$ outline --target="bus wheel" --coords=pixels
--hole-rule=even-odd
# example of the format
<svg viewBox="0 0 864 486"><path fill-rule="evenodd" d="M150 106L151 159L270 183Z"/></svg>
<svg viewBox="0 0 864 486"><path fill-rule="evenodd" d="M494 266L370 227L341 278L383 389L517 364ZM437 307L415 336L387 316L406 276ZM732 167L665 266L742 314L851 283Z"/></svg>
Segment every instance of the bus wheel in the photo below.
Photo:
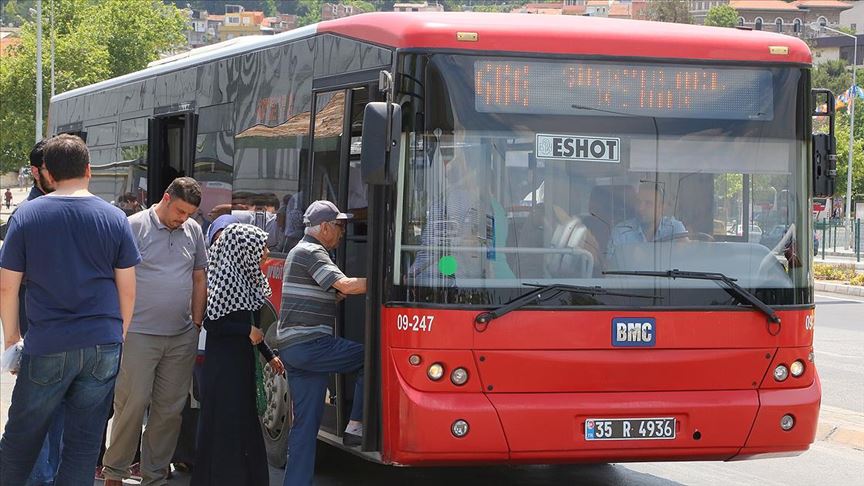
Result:
<svg viewBox="0 0 864 486"><path fill-rule="evenodd" d="M259 418L264 438L268 462L272 467L284 468L287 461L288 443L288 435L293 415L289 386L285 376L273 374L271 367L267 365L263 367L264 391L266 399L266 406L264 412ZM271 326L267 334L275 333L276 326Z"/></svg>

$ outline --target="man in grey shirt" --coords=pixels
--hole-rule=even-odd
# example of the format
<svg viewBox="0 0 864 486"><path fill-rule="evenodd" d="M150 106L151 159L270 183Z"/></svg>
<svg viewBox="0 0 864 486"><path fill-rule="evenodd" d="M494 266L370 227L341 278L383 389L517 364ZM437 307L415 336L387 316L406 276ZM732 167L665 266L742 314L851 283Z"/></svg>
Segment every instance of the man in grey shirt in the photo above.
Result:
<svg viewBox="0 0 864 486"><path fill-rule="evenodd" d="M182 177L174 180L167 189L159 203L149 209L130 216L129 220L142 260L136 271L137 292L134 315L126 339L114 397L114 417L110 443L103 460L106 486L121 486L123 478L128 478L140 436L145 412L149 405L149 418L141 443L141 457L142 485L164 484L181 425L181 415L190 387L200 328L206 304L206 248L202 229L192 216L200 205L201 191L199 184L192 178Z"/></svg>

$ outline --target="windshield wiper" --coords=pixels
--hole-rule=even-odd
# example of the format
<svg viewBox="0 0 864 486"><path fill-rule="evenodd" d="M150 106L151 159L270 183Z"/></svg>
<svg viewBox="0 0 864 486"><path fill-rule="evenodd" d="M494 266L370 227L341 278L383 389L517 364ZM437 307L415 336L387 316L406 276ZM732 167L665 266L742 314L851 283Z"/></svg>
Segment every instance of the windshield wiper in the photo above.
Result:
<svg viewBox="0 0 864 486"><path fill-rule="evenodd" d="M493 320L522 307L536 300L539 301L546 300L562 292L567 292L592 295L603 295L633 297L654 299L659 297L617 292L610 291L598 286L590 287L556 283L558 284L543 285L526 283L525 286L531 286L536 288L493 310L480 313L475 318L475 324L486 325ZM553 292L551 296L544 297L543 294Z"/></svg>
<svg viewBox="0 0 864 486"><path fill-rule="evenodd" d="M736 279L727 276L721 273L711 272L704 272L682 271L675 269L667 271L606 271L602 273L605 275L624 275L643 276L664 277L674 279L678 278L687 279L709 280L721 283L725 286L724 290L734 297L740 302L745 304L749 304L764 313L770 321L780 325L780 319L774 310L751 293L736 283Z"/></svg>

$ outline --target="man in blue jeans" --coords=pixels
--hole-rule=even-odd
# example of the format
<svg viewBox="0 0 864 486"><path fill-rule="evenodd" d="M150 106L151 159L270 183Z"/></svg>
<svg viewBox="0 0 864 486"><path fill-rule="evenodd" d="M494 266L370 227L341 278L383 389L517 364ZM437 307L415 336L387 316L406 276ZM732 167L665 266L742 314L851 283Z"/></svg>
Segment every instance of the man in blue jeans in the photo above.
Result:
<svg viewBox="0 0 864 486"><path fill-rule="evenodd" d="M124 213L89 192L90 171L88 149L80 138L61 134L44 145L45 177L57 189L52 193L32 201L20 209L11 220L0 258L0 318L3 322L4 350L20 340L18 291L24 274L28 276L26 299L29 327L5 431L0 442L0 484L19 485L25 483L33 467L55 412L63 406L64 430L61 464L54 482L56 486L91 484L120 359L122 341L133 312L135 289L135 265L141 260Z"/></svg>
<svg viewBox="0 0 864 486"><path fill-rule="evenodd" d="M26 486L50 486L53 482L59 465L62 436L63 415L61 406L52 420L49 430ZM43 155L43 148L48 139L42 139L34 145L29 154L30 167L33 178L33 185L26 200L19 204L17 209L23 207L27 202L54 191L54 187L42 176L45 170ZM27 322L25 301L26 289L26 274L19 289L19 325L22 336L27 333ZM5 237L6 224L0 232Z"/></svg>
<svg viewBox="0 0 864 486"><path fill-rule="evenodd" d="M304 213L305 236L288 254L284 265L281 310L277 333L279 354L285 366L293 405L293 420L288 439L289 451L283 486L308 486L313 479L317 436L323 413L325 396L330 373L358 373L350 418L343 440L346 445L359 445L363 432L362 418L363 404L363 370L364 350L361 344L334 336L336 304L345 295L366 293L366 278L347 278L332 261L327 251L336 247L344 234L345 226L352 215L343 213L331 201L314 201Z"/></svg>

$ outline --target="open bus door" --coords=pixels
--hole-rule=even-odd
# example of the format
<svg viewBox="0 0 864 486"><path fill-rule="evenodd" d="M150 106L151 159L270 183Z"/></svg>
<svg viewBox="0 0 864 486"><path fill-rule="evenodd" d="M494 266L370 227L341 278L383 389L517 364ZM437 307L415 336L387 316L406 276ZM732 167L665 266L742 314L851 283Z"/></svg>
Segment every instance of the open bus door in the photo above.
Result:
<svg viewBox="0 0 864 486"><path fill-rule="evenodd" d="M340 209L355 216L347 226L345 235L339 247L335 251L335 263L350 277L365 277L373 281L384 270L381 264L371 265L369 256L375 245L371 241L371 231L377 231L385 223L382 216L372 216L370 199L375 189L363 182L361 160L364 111L368 103L380 99L377 76L374 72L369 78L347 87L337 81L333 83L338 89L316 86L311 124L312 142L312 160L307 185L309 195L304 202L325 199L335 202ZM335 335L364 344L366 357L364 392L364 439L361 448L348 448L356 452L370 452L379 450L380 380L378 319L369 315L368 308L380 308L382 295L370 292L365 295L347 296L338 307L335 329ZM348 422L351 408L356 377L352 375L333 374L328 387L319 438L336 446L343 447L341 437Z"/></svg>
<svg viewBox="0 0 864 486"><path fill-rule="evenodd" d="M350 296L341 302L337 310L335 335L365 344L364 433L362 447L345 447L340 439L348 422L352 403L355 375L332 374L327 388L319 440L374 460L380 460L380 357L380 310L383 300L382 286L384 267L381 263L369 266L369 262L384 262L386 226L386 210L382 202L388 189L368 180L364 142L370 134L364 125L367 107L382 99L377 72L353 73L350 82L332 78L315 86L310 127L312 136L310 164L301 166L301 206L305 208L313 200L325 199L335 202L340 209L353 215L340 246L334 250L334 260L347 276L367 278L369 283L367 295ZM290 392L284 379L273 379L265 384L268 408L261 418L269 464L275 467L285 467L287 452L287 439L292 417ZM262 311L262 323L278 321L275 311L268 307L268 316ZM270 324L265 341L275 344L275 325ZM283 271L279 263L265 269L268 275L277 266L280 280ZM378 145L383 145L383 137L373 137Z"/></svg>
<svg viewBox="0 0 864 486"><path fill-rule="evenodd" d="M197 135L198 114L187 111L153 117L148 120L148 135L147 174L146 179L147 195L142 200L148 207L160 201L165 190L175 178L194 175L195 144Z"/></svg>

